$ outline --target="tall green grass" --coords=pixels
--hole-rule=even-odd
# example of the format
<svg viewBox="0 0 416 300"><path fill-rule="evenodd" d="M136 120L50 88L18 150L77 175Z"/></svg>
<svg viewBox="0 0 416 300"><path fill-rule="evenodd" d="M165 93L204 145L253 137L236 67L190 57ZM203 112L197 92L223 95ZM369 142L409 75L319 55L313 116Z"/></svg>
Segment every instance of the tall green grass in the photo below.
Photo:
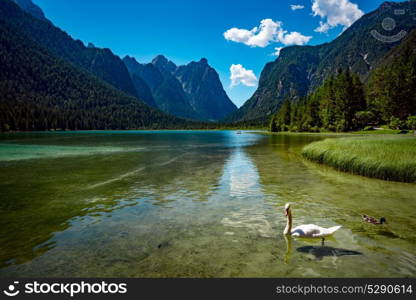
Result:
<svg viewBox="0 0 416 300"><path fill-rule="evenodd" d="M302 151L303 156L313 161L327 165L342 171L350 172L355 174L387 180L407 182L416 182L416 137L403 136L401 137L358 137L332 138L317 142L312 143L304 147Z"/></svg>

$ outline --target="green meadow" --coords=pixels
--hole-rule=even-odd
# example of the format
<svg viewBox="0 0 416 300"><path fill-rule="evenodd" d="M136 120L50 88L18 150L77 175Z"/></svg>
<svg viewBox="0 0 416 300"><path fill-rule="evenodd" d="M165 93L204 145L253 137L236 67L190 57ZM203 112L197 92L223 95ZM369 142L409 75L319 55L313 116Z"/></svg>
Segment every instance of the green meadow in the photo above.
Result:
<svg viewBox="0 0 416 300"><path fill-rule="evenodd" d="M416 182L416 138L409 136L373 136L363 137L358 137L332 138L312 143L303 148L302 155L310 160L330 166L339 170L369 177L379 178L385 180L407 182Z"/></svg>

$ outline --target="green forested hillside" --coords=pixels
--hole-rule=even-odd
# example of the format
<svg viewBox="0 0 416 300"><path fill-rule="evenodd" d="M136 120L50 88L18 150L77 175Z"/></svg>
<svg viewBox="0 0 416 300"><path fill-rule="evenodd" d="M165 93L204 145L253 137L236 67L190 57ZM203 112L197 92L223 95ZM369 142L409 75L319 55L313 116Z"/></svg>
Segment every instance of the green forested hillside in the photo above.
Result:
<svg viewBox="0 0 416 300"><path fill-rule="evenodd" d="M382 27L382 21L388 17L393 18L396 22L395 35L402 31L409 33L416 27L416 23L409 11L408 2L385 2L377 10L365 15L346 30L334 41L317 46L293 46L285 48L281 51L280 56L273 62L267 64L261 74L257 91L239 110L226 119L231 122L252 120L256 120L260 123L268 122L273 114L278 110L284 100L289 99L294 102L314 91L327 79L337 74L338 69L350 69L352 73L357 74L362 81L366 81L370 73L383 59L388 52L399 44L402 40L392 43L387 43L376 39L371 35L372 30L391 36L392 32L386 32ZM396 10L405 10L405 14L398 17L394 14Z"/></svg>
<svg viewBox="0 0 416 300"><path fill-rule="evenodd" d="M366 109L363 86L360 80L356 74L351 74L348 70L344 71L338 70L339 74L326 80L324 84L313 93L308 96L297 101L286 100L281 107L278 113L271 120L271 131L319 131L321 128L330 131L348 131L352 130L358 126L355 121L355 114Z"/></svg>
<svg viewBox="0 0 416 300"><path fill-rule="evenodd" d="M122 92L92 75L55 56L22 33L17 31L4 22L0 21L0 124L0 130L5 131L11 130L86 129L120 129L153 128L183 128L188 125L187 121L170 116L153 109L137 99Z"/></svg>
<svg viewBox="0 0 416 300"><path fill-rule="evenodd" d="M369 79L367 86L367 100L369 109L374 113L378 122L385 123L391 122L394 117L393 123L399 120L404 120L410 115L416 115L416 29L408 37L405 42L395 48L383 59L378 68L373 71Z"/></svg>
<svg viewBox="0 0 416 300"><path fill-rule="evenodd" d="M127 70L121 59L112 53L110 49L103 49L92 47L86 47L81 41L72 39L67 33L56 27L49 21L36 18L20 9L15 3L9 0L0 0L0 20L30 37L40 45L47 49L56 56L64 59L92 73L113 86L134 96L138 95Z"/></svg>
<svg viewBox="0 0 416 300"><path fill-rule="evenodd" d="M297 101L286 100L276 115L271 120L271 131L314 131L325 130L342 132L365 128L366 126L388 124L395 129L416 129L416 30L413 30L404 42L392 50L382 59L377 68L370 73L369 79L364 86L361 82L359 76L349 71L338 71L338 75L328 78L322 86L313 93Z"/></svg>

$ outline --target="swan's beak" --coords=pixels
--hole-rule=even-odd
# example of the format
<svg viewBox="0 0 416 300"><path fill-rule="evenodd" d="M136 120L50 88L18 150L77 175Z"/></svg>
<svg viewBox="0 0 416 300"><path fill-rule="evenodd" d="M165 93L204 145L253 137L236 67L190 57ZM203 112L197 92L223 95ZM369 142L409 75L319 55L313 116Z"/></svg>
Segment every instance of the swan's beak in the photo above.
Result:
<svg viewBox="0 0 416 300"><path fill-rule="evenodd" d="M286 218L288 215L288 210L286 208L285 213Z"/></svg>

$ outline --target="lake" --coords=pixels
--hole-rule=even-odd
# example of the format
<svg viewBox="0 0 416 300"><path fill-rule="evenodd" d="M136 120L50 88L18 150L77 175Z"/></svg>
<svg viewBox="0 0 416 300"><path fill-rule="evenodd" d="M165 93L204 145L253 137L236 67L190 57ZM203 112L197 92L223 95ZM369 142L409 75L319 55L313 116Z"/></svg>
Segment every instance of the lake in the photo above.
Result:
<svg viewBox="0 0 416 300"><path fill-rule="evenodd" d="M308 143L326 138L320 135L269 135L253 132L215 131L91 131L83 132L17 133L0 135L0 277L283 277L414 277L416 273L416 185L378 180L344 173L304 160L300 155L301 148ZM326 227L343 225L322 247L320 240L285 238L282 233L285 226L284 204L291 202L295 225L312 223ZM362 222L361 214L387 218L388 225L376 226Z"/></svg>

